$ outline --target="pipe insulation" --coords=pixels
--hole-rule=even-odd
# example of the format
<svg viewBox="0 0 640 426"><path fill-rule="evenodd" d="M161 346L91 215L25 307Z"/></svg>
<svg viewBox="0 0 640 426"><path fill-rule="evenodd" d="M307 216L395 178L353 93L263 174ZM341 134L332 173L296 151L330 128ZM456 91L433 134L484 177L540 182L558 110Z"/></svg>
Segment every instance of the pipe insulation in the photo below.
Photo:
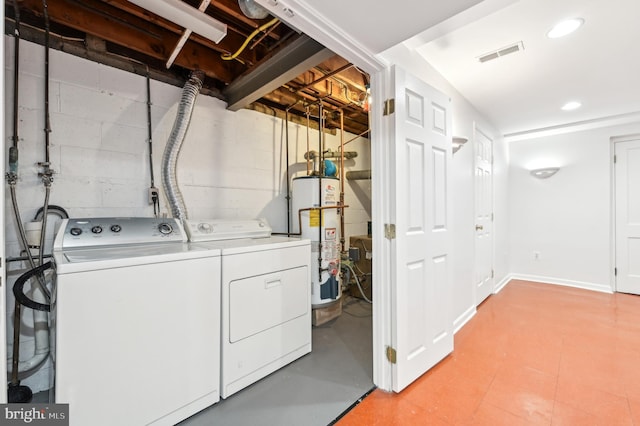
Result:
<svg viewBox="0 0 640 426"><path fill-rule="evenodd" d="M346 172L346 176L347 180L366 180L371 179L371 170L360 170L356 171L350 171Z"/></svg>
<svg viewBox="0 0 640 426"><path fill-rule="evenodd" d="M332 158L342 158L343 156L339 150L333 151L329 149L321 155L316 151L308 151L303 155L306 160L312 159L313 160L322 157L323 159ZM357 157L358 153L355 151L344 151L344 159L352 159Z"/></svg>
<svg viewBox="0 0 640 426"><path fill-rule="evenodd" d="M169 138L163 154L162 163L162 178L165 194L170 205L173 217L181 221L188 218L185 204L177 182L177 164L179 155L191 118L196 98L202 87L205 74L200 70L195 70L191 74L183 89L175 121Z"/></svg>

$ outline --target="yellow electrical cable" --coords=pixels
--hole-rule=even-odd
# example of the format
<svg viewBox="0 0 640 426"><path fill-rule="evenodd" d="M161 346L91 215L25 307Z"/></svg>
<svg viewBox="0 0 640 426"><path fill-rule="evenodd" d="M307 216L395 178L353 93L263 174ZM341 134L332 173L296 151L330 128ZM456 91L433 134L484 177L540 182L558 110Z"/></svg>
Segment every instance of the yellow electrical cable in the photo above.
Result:
<svg viewBox="0 0 640 426"><path fill-rule="evenodd" d="M276 24L279 20L278 18L274 18L274 19L261 26L248 36L240 48L233 54L224 54L220 56L224 60L232 60L236 58L246 47L253 38L259 33L272 26Z"/></svg>

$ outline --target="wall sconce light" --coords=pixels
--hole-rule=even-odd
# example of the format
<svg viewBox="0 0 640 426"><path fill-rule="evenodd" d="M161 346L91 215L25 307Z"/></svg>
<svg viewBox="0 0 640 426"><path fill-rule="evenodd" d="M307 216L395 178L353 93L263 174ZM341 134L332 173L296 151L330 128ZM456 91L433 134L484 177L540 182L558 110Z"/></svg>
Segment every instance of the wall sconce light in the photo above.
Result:
<svg viewBox="0 0 640 426"><path fill-rule="evenodd" d="M530 171L531 175L537 178L541 179L545 179L550 177L556 174L560 169L559 167L552 167L548 168L544 168L532 170Z"/></svg>
<svg viewBox="0 0 640 426"><path fill-rule="evenodd" d="M460 136L453 136L452 140L452 144L453 148L452 153L455 154L464 144L468 142L468 138Z"/></svg>
<svg viewBox="0 0 640 426"><path fill-rule="evenodd" d="M150 11L155 14L194 32L218 44L227 34L227 25L219 21L199 10L180 0L130 0L128 1Z"/></svg>

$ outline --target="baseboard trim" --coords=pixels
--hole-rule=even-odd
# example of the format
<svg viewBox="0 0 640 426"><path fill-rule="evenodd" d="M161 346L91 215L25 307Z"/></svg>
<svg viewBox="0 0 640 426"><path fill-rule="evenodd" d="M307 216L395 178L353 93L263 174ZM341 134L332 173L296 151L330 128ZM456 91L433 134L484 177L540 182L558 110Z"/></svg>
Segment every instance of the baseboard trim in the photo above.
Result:
<svg viewBox="0 0 640 426"><path fill-rule="evenodd" d="M498 284L494 286L493 294L497 294L498 293L511 281L512 277L512 275L508 274L510 275L505 276Z"/></svg>
<svg viewBox="0 0 640 426"><path fill-rule="evenodd" d="M474 317L477 311L475 306L470 306L468 309L455 320L453 325L454 327L454 334L458 332L464 325Z"/></svg>
<svg viewBox="0 0 640 426"><path fill-rule="evenodd" d="M611 294L614 292L609 285L570 280L549 277L521 274L509 274L507 282L515 279L520 280L537 282L545 284L558 285L571 287L594 291Z"/></svg>

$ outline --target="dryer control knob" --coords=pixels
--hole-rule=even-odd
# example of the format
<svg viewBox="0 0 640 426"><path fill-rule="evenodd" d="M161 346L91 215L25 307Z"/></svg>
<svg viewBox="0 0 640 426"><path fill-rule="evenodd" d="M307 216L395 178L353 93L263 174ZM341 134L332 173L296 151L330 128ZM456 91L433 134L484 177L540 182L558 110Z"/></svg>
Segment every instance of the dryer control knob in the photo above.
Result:
<svg viewBox="0 0 640 426"><path fill-rule="evenodd" d="M95 234L99 234L102 233L103 229L101 226L96 225L91 228L91 232Z"/></svg>
<svg viewBox="0 0 640 426"><path fill-rule="evenodd" d="M70 229L70 234L74 236L78 236L82 234L82 229L80 228L75 228L75 227Z"/></svg>
<svg viewBox="0 0 640 426"><path fill-rule="evenodd" d="M162 234L167 235L172 233L174 231L173 230L172 226L168 223L162 223L158 225L158 231Z"/></svg>
<svg viewBox="0 0 640 426"><path fill-rule="evenodd" d="M212 232L213 230L213 229L210 223L202 222L203 223L199 223L197 227L200 232L205 233L207 234Z"/></svg>
<svg viewBox="0 0 640 426"><path fill-rule="evenodd" d="M120 232L122 228L121 227L120 225L115 224L110 227L110 230L115 233L116 233Z"/></svg>

